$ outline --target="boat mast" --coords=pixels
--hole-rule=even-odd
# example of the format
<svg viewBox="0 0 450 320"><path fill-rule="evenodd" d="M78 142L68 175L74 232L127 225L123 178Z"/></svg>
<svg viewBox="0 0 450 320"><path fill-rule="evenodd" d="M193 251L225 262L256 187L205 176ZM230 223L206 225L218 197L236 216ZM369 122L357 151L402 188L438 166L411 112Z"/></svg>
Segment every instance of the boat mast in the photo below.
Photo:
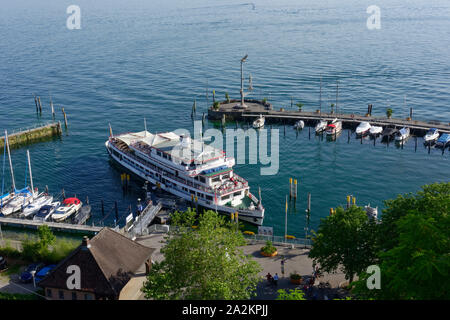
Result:
<svg viewBox="0 0 450 320"><path fill-rule="evenodd" d="M28 166L30 178L30 182L32 194L33 198L35 196L34 192L34 188L32 174L31 163L30 159L30 155L29 150L27 150L27 154Z"/></svg>
<svg viewBox="0 0 450 320"><path fill-rule="evenodd" d="M6 155L6 142L4 145L4 155L3 160L2 177L2 187L1 196L5 195L4 194L4 173L5 169ZM4 207L3 206L3 198L1 198L0 204L0 208Z"/></svg>
<svg viewBox="0 0 450 320"><path fill-rule="evenodd" d="M147 128L146 119L144 116L144 123L145 131L144 136L146 137L147 132Z"/></svg>
<svg viewBox="0 0 450 320"><path fill-rule="evenodd" d="M320 78L320 99L319 97L320 105L320 118L322 118L321 107L322 109L322 75Z"/></svg>
<svg viewBox="0 0 450 320"><path fill-rule="evenodd" d="M12 181L13 190L15 191L16 189L14 175L12 163L10 152L9 142L7 134L7 130L5 130L5 139L6 147L8 152L8 156L10 168L11 175Z"/></svg>
<svg viewBox="0 0 450 320"><path fill-rule="evenodd" d="M338 80L336 80L336 104L335 109L337 115L338 112Z"/></svg>

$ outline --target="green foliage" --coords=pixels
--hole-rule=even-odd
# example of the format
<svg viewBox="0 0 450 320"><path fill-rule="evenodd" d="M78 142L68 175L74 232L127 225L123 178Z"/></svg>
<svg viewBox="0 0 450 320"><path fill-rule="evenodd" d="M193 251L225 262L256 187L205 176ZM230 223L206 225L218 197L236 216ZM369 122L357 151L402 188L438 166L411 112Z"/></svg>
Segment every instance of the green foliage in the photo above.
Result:
<svg viewBox="0 0 450 320"><path fill-rule="evenodd" d="M228 92L227 93L226 91L225 96L227 103L230 103L230 98Z"/></svg>
<svg viewBox="0 0 450 320"><path fill-rule="evenodd" d="M0 292L0 300L42 300L43 298L33 294L15 294Z"/></svg>
<svg viewBox="0 0 450 320"><path fill-rule="evenodd" d="M300 102L299 102L295 104L297 105L295 106L297 106L299 111L301 111L303 106L305 105Z"/></svg>
<svg viewBox="0 0 450 320"><path fill-rule="evenodd" d="M353 291L362 298L390 299L450 299L450 248L450 183L442 183L424 186L417 194L400 195L394 200L385 201L386 208L383 212L383 217L379 230L380 245L379 253L381 276L381 290L368 290L364 282L369 275L364 273L360 275L360 280L354 283L355 288Z"/></svg>
<svg viewBox="0 0 450 320"><path fill-rule="evenodd" d="M209 300L218 299L230 300L235 299L249 299L254 293L258 279L259 265L248 256L245 256L239 246L245 245L245 240L241 232L236 232L235 227L223 217L212 211L207 211L199 216L196 229L192 228L195 211L189 209L188 213L175 213L171 231L166 239L167 243L161 250L164 258L163 262L153 264L152 268L142 289L147 299L205 299Z"/></svg>
<svg viewBox="0 0 450 320"><path fill-rule="evenodd" d="M263 104L266 104L268 100L266 99L268 98L263 98L262 100Z"/></svg>
<svg viewBox="0 0 450 320"><path fill-rule="evenodd" d="M388 118L392 118L391 117L393 113L393 110L390 108L389 107L386 111L386 114Z"/></svg>
<svg viewBox="0 0 450 320"><path fill-rule="evenodd" d="M213 104L213 108L216 110L218 110L220 107L220 102L219 101L215 101Z"/></svg>
<svg viewBox="0 0 450 320"><path fill-rule="evenodd" d="M18 258L21 256L21 252L18 250L14 248L13 248L9 245L8 245L5 247L0 248L0 256L3 256L9 258Z"/></svg>
<svg viewBox="0 0 450 320"><path fill-rule="evenodd" d="M301 275L295 272L290 274L290 279L295 280L300 280L302 278Z"/></svg>
<svg viewBox="0 0 450 320"><path fill-rule="evenodd" d="M281 289L277 291L278 295L276 299L277 300L306 300L305 296L304 298L304 293L301 289L297 289L297 288L293 290L292 289L286 290Z"/></svg>
<svg viewBox="0 0 450 320"><path fill-rule="evenodd" d="M313 245L308 256L320 264L321 271L329 272L333 272L339 269L344 273L347 279L353 280L354 275L363 271L370 265L376 263L376 223L369 219L362 207L353 206L346 210L341 207L338 207L335 214L331 215L326 218L322 219L318 231L313 237Z"/></svg>
<svg viewBox="0 0 450 320"><path fill-rule="evenodd" d="M266 245L265 246L261 248L261 251L265 253L270 255L271 254L272 254L277 251L276 247L274 246L273 245L271 241L266 241Z"/></svg>

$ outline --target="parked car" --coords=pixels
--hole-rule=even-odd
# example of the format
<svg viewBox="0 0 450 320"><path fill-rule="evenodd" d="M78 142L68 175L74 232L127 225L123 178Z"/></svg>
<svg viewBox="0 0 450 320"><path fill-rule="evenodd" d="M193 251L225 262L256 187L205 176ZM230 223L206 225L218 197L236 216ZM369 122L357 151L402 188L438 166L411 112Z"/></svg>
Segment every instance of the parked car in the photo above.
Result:
<svg viewBox="0 0 450 320"><path fill-rule="evenodd" d="M22 272L19 278L21 282L26 283L28 283L32 281L32 271L39 272L44 266L44 264L42 263L33 263L28 266L24 272Z"/></svg>
<svg viewBox="0 0 450 320"><path fill-rule="evenodd" d="M54 265L49 265L44 267L38 272L37 272L35 276L35 280L36 284L37 284L47 276L56 266L56 265L52 264Z"/></svg>
<svg viewBox="0 0 450 320"><path fill-rule="evenodd" d="M0 271L6 270L7 266L7 263L6 258L5 258L1 256L0 257Z"/></svg>

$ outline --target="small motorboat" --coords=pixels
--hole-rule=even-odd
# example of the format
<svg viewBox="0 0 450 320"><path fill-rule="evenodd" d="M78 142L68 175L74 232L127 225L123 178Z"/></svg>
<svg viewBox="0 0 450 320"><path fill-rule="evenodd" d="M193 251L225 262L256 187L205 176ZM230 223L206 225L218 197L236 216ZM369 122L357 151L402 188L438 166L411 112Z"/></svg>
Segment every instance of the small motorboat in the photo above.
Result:
<svg viewBox="0 0 450 320"><path fill-rule="evenodd" d="M424 142L427 143L431 143L436 142L436 141L439 137L439 133L438 129L434 128L431 128L426 134L424 137Z"/></svg>
<svg viewBox="0 0 450 320"><path fill-rule="evenodd" d="M356 131L355 131L357 136L362 136L366 135L369 131L371 127L371 126L369 122L361 122L356 129Z"/></svg>
<svg viewBox="0 0 450 320"><path fill-rule="evenodd" d="M256 119L253 123L253 128L258 129L263 127L265 123L265 118L261 115L260 114L259 118Z"/></svg>
<svg viewBox="0 0 450 320"><path fill-rule="evenodd" d="M371 205L369 204L364 207L367 215L369 219L373 219L376 220L378 215L378 207L373 208L373 207L369 206Z"/></svg>
<svg viewBox="0 0 450 320"><path fill-rule="evenodd" d="M400 129L398 133L395 136L395 140L399 142L404 141L408 139L410 135L410 129L406 127L405 127L401 129Z"/></svg>
<svg viewBox="0 0 450 320"><path fill-rule="evenodd" d="M382 132L382 139L388 141L390 140L397 134L398 130L399 129L388 127L386 127Z"/></svg>
<svg viewBox="0 0 450 320"><path fill-rule="evenodd" d="M436 147L441 148L446 148L447 145L450 144L450 134L445 133L441 135L436 142Z"/></svg>
<svg viewBox="0 0 450 320"><path fill-rule="evenodd" d="M77 212L82 207L82 203L78 198L72 197L74 198L66 198L63 202L55 211L52 215L52 219L55 221L59 222L65 220Z"/></svg>
<svg viewBox="0 0 450 320"><path fill-rule="evenodd" d="M38 212L33 218L34 221L45 221L49 220L51 216L51 215L56 211L54 210L60 206L60 202L54 202L48 205L45 205L40 208Z"/></svg>
<svg viewBox="0 0 450 320"><path fill-rule="evenodd" d="M337 119L334 119L332 123L327 126L326 133L328 135L335 135L342 131L342 121L338 121Z"/></svg>
<svg viewBox="0 0 450 320"><path fill-rule="evenodd" d="M294 125L294 129L299 130L303 129L305 125L304 121L302 120L298 120Z"/></svg>
<svg viewBox="0 0 450 320"><path fill-rule="evenodd" d="M33 194L28 187L18 191L17 192L13 199L12 199L2 208L1 213L6 216L21 210L21 209L25 207L29 204L34 200Z"/></svg>
<svg viewBox="0 0 450 320"><path fill-rule="evenodd" d="M20 215L20 217L27 218L31 217L36 213L40 210L39 209L45 205L47 205L51 204L53 200L53 196L44 194L40 194L35 200L26 207L25 207Z"/></svg>
<svg viewBox="0 0 450 320"><path fill-rule="evenodd" d="M328 123L326 120L321 120L316 124L315 128L315 132L317 133L321 133L326 130Z"/></svg>
<svg viewBox="0 0 450 320"><path fill-rule="evenodd" d="M381 134L383 132L383 128L380 126L371 126L371 128L369 130L369 134L373 136L377 136Z"/></svg>

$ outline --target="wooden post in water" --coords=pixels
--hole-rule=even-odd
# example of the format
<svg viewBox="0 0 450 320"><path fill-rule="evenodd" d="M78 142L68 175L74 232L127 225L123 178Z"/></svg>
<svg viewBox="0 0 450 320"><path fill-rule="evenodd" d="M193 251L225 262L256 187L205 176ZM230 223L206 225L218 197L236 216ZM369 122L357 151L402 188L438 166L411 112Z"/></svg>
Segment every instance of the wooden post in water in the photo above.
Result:
<svg viewBox="0 0 450 320"><path fill-rule="evenodd" d="M118 205L116 200L115 202L115 226L117 226L118 220Z"/></svg>
<svg viewBox="0 0 450 320"><path fill-rule="evenodd" d="M42 112L42 106L41 102L40 97L38 97L39 111L41 114Z"/></svg>
<svg viewBox="0 0 450 320"><path fill-rule="evenodd" d="M297 179L294 179L294 199L297 199Z"/></svg>
<svg viewBox="0 0 450 320"><path fill-rule="evenodd" d="M431 143L428 143L428 154L430 154L431 150Z"/></svg>
<svg viewBox="0 0 450 320"><path fill-rule="evenodd" d="M348 130L348 143L350 143L350 130Z"/></svg>
<svg viewBox="0 0 450 320"><path fill-rule="evenodd" d="M309 128L309 141L311 138L311 126L307 127Z"/></svg>
<svg viewBox="0 0 450 320"><path fill-rule="evenodd" d="M293 181L292 177L290 178L289 179L289 199L291 199L293 195L292 188L293 190L292 185L292 179Z"/></svg>
<svg viewBox="0 0 450 320"><path fill-rule="evenodd" d="M415 152L417 152L417 136L413 137L415 138Z"/></svg>
<svg viewBox="0 0 450 320"><path fill-rule="evenodd" d="M37 99L35 94L34 96L34 98L36 109L36 113L39 111Z"/></svg>
<svg viewBox="0 0 450 320"><path fill-rule="evenodd" d="M62 192L62 197L64 201L66 197L65 196L65 191L63 187Z"/></svg>
<svg viewBox="0 0 450 320"><path fill-rule="evenodd" d="M101 211L103 219L104 217L104 213L105 215L104 210L104 202L102 198L101 201Z"/></svg>
<svg viewBox="0 0 450 320"><path fill-rule="evenodd" d="M87 195L86 198L86 205L89 205L89 199Z"/></svg>
<svg viewBox="0 0 450 320"><path fill-rule="evenodd" d="M65 126L67 129L68 125L67 116L65 111L63 106L62 108L62 112L64 117Z"/></svg>

